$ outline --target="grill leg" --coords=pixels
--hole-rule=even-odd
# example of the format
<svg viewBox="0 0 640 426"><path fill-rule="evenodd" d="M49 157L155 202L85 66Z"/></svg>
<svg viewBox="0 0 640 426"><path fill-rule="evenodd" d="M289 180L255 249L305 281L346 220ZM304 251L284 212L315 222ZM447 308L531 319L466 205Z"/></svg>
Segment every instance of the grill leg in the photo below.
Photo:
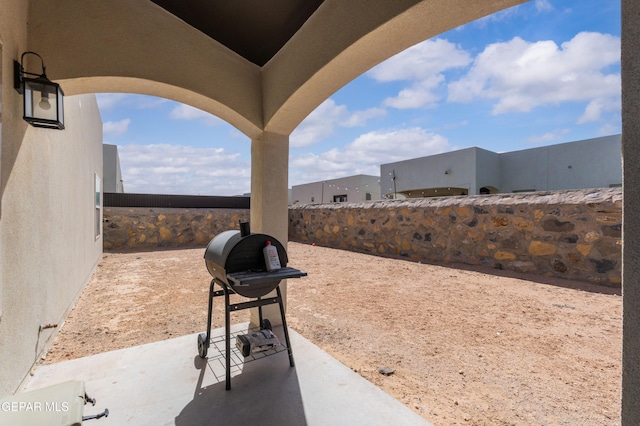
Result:
<svg viewBox="0 0 640 426"><path fill-rule="evenodd" d="M212 311L212 306L214 294L214 285L215 281L211 279L209 295L208 312L208 318L207 327L206 342L205 342L207 349L210 345L211 333Z"/></svg>
<svg viewBox="0 0 640 426"><path fill-rule="evenodd" d="M230 333L230 306L229 291L226 286L223 286L225 298L225 346L226 368L226 390L231 390L231 351L230 342L231 338Z"/></svg>
<svg viewBox="0 0 640 426"><path fill-rule="evenodd" d="M208 349L210 345L211 333L212 311L212 300L214 296L214 280L211 280L210 286L208 308L207 333L200 333L197 338L198 349L198 353L201 358L205 359L207 356Z"/></svg>
<svg viewBox="0 0 640 426"><path fill-rule="evenodd" d="M290 365L292 367L294 367L294 360L290 341L289 336L288 329L285 316L285 312L281 293L280 286L276 287L279 306L282 322L283 329L285 337L285 341L287 346L288 353Z"/></svg>

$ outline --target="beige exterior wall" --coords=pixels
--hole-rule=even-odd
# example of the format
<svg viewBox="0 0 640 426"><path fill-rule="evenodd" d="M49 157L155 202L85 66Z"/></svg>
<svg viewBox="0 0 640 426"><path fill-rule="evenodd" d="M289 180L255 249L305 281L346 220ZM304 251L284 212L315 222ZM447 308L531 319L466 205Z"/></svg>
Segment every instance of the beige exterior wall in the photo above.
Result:
<svg viewBox="0 0 640 426"><path fill-rule="evenodd" d="M0 44L2 48L2 117L0 148L0 358L0 396L14 392L51 340L56 329L39 330L41 324L62 322L90 277L102 253L102 238L95 237L95 176L102 177L102 126L95 96L84 95L65 98L66 131L33 128L22 120L22 97L13 88L13 62L27 47L27 2L0 0Z"/></svg>
<svg viewBox="0 0 640 426"><path fill-rule="evenodd" d="M261 70L257 65L246 62L239 56L150 2L124 0L88 1L30 0L29 17L29 49L39 52L55 52L47 61L48 76L62 85L67 94L114 92L147 94L175 100L215 114L252 138L260 135L263 119L262 110Z"/></svg>

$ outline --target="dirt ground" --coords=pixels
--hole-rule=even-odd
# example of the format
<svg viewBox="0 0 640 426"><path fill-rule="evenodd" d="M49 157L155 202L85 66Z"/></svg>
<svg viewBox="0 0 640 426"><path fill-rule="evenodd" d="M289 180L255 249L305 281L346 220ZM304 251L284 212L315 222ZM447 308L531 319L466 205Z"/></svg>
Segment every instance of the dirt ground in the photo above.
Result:
<svg viewBox="0 0 640 426"><path fill-rule="evenodd" d="M495 270L441 267L295 243L289 243L289 266L308 271L308 277L289 281L287 321L290 327L436 425L619 425L621 350L621 296L611 289L578 282L502 273ZM105 254L94 276L62 328L44 363L51 363L203 331L206 326L207 297L210 278L203 260L204 249ZM213 325L223 327L223 302L214 310ZM248 321L248 310L232 314L232 322ZM377 372L381 365L395 371L389 376Z"/></svg>

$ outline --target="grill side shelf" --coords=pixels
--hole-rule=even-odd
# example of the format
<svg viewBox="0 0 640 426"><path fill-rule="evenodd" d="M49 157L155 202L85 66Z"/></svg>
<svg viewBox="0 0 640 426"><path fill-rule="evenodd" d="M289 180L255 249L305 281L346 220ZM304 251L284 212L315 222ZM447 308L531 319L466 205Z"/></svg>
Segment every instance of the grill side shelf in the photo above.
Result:
<svg viewBox="0 0 640 426"><path fill-rule="evenodd" d="M283 267L283 268L270 272L254 272L250 271L230 273L227 274L227 279L235 285L245 285L257 284L279 280L293 278L298 278L307 276L306 272L290 267Z"/></svg>

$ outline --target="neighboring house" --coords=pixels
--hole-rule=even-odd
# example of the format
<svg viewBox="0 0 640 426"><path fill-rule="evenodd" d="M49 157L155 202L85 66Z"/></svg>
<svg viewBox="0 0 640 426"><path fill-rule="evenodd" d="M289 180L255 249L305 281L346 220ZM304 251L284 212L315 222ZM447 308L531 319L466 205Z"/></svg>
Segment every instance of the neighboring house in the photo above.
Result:
<svg viewBox="0 0 640 426"><path fill-rule="evenodd" d="M386 198L409 198L460 195L593 188L622 186L621 134L499 154L475 147L419 158L381 165L381 193Z"/></svg>
<svg viewBox="0 0 640 426"><path fill-rule="evenodd" d="M380 181L378 176L366 175L361 174L352 176L315 182L299 185L292 186L291 191L293 204L302 203L302 204L315 203L338 202L358 202L376 200L380 200Z"/></svg>
<svg viewBox="0 0 640 426"><path fill-rule="evenodd" d="M121 172L117 145L103 144L103 162L104 184L104 192L115 193L124 193L124 185Z"/></svg>

